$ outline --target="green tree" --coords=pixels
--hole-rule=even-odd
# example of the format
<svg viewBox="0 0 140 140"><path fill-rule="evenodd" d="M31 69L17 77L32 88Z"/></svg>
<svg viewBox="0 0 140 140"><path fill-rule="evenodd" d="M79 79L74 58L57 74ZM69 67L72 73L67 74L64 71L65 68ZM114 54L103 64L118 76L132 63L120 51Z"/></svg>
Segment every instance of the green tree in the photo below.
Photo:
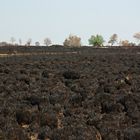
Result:
<svg viewBox="0 0 140 140"><path fill-rule="evenodd" d="M104 42L104 40L102 36L97 34L96 36L92 35L90 39L87 41L89 41L89 45L93 45L95 47L102 47Z"/></svg>

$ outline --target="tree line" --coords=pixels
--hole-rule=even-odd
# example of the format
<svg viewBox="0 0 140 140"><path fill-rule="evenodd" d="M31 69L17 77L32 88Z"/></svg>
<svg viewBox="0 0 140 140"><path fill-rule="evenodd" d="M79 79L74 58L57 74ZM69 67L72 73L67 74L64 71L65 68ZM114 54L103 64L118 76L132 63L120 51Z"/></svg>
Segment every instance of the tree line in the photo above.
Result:
<svg viewBox="0 0 140 140"><path fill-rule="evenodd" d="M25 44L23 44L21 39L18 40L18 43L16 43L16 39L13 37L10 38L10 43L6 42L0 42L0 46L31 46L32 42L32 39L30 38L27 40ZM44 45L47 46L48 46L52 44L51 39L47 38L46 37L43 41ZM40 46L40 42L38 41L36 41L34 45L36 46Z"/></svg>
<svg viewBox="0 0 140 140"><path fill-rule="evenodd" d="M135 39L137 43L131 42L128 40L119 40L119 39L118 35L114 33L114 34L110 36L109 40L107 42L104 40L103 36L98 34L96 35L90 35L92 36L88 39L89 45L90 45L94 47L104 47L104 43L106 42L107 44L106 46L110 47L115 45L116 46L140 46L140 32L136 33L133 36ZM75 35L69 35L69 37L64 40L63 45L67 47L80 47L82 46L81 39L81 38ZM20 39L17 41L20 43L16 43L15 44L16 40L13 36L12 38L11 36L10 43L4 42L0 42L0 46L5 46L9 45L16 46L31 46L32 42L32 39L30 38L27 40L25 44L22 44L22 40ZM49 46L53 43L52 42L50 38L45 38L43 41L43 42L45 46ZM36 41L34 45L36 46L40 46L40 42L38 41Z"/></svg>

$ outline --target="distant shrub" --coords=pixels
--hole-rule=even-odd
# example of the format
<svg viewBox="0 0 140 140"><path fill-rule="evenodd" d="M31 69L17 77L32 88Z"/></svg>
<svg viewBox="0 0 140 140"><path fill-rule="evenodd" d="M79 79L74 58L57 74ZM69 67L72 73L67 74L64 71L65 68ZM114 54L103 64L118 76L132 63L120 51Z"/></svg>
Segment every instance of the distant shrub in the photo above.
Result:
<svg viewBox="0 0 140 140"><path fill-rule="evenodd" d="M102 36L97 34L96 36L92 35L90 39L87 41L89 41L89 45L93 45L95 47L99 47L103 46L104 40Z"/></svg>
<svg viewBox="0 0 140 140"><path fill-rule="evenodd" d="M71 35L66 39L65 40L63 44L65 47L81 47L81 38L76 36L77 35Z"/></svg>

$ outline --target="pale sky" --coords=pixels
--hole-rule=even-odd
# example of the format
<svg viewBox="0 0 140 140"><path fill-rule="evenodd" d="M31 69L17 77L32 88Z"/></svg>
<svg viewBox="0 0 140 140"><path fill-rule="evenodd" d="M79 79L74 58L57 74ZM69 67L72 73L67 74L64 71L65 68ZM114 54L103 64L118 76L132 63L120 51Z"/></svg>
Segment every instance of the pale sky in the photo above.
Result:
<svg viewBox="0 0 140 140"><path fill-rule="evenodd" d="M88 40L91 35L101 34L107 41L113 33L117 33L120 39L128 39L133 41L133 34L140 31L140 0L0 0L0 41L8 41L9 43L11 37L15 37L18 43L20 37L24 43L28 38L32 38L33 42L38 41L42 43L45 37L49 37L54 44L62 44L65 38L69 36L69 34L73 34L81 37L83 45L88 45Z"/></svg>

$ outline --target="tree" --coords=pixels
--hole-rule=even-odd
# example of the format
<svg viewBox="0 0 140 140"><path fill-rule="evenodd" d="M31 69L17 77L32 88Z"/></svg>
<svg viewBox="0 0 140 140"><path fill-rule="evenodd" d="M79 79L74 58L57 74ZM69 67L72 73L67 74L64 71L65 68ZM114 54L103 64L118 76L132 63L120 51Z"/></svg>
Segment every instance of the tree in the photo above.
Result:
<svg viewBox="0 0 140 140"><path fill-rule="evenodd" d="M110 38L108 42L110 45L111 43L111 47L112 45L113 47L114 43L117 43L118 37L118 35L117 34L113 34Z"/></svg>
<svg viewBox="0 0 140 140"><path fill-rule="evenodd" d="M35 46L40 46L40 44L37 40L37 42L35 42Z"/></svg>
<svg viewBox="0 0 140 140"><path fill-rule="evenodd" d="M44 44L47 46L51 45L52 43L50 39L49 38L45 38L44 40Z"/></svg>
<svg viewBox="0 0 140 140"><path fill-rule="evenodd" d="M122 40L121 42L120 40L120 44L119 42L120 46L127 48L128 46L128 48L136 46L136 44L132 42L130 42L127 40Z"/></svg>
<svg viewBox="0 0 140 140"><path fill-rule="evenodd" d="M64 46L69 47L81 47L81 38L75 35L69 35L69 37L65 39L65 41L63 43Z"/></svg>
<svg viewBox="0 0 140 140"><path fill-rule="evenodd" d="M22 40L20 38L19 40L19 44L21 47L22 43Z"/></svg>
<svg viewBox="0 0 140 140"><path fill-rule="evenodd" d="M132 42L131 43L130 41L129 46L134 46L132 47L136 46L136 44Z"/></svg>
<svg viewBox="0 0 140 140"><path fill-rule="evenodd" d="M17 40L13 37L10 38L12 39L10 39L12 44L14 45L14 42Z"/></svg>
<svg viewBox="0 0 140 140"><path fill-rule="evenodd" d="M132 36L138 41L136 42L140 43L140 32L136 33Z"/></svg>
<svg viewBox="0 0 140 140"><path fill-rule="evenodd" d="M120 41L120 46L125 46L123 47L130 46L129 44L130 44L128 40L124 40Z"/></svg>
<svg viewBox="0 0 140 140"><path fill-rule="evenodd" d="M30 46L32 41L32 40L33 39L29 38L26 43L27 46Z"/></svg>
<svg viewBox="0 0 140 140"><path fill-rule="evenodd" d="M104 40L102 36L97 34L96 36L92 35L90 39L87 41L89 41L89 45L93 45L95 47L99 47L103 46Z"/></svg>
<svg viewBox="0 0 140 140"><path fill-rule="evenodd" d="M9 46L9 43L8 43L4 41L0 42L0 47L3 46Z"/></svg>

